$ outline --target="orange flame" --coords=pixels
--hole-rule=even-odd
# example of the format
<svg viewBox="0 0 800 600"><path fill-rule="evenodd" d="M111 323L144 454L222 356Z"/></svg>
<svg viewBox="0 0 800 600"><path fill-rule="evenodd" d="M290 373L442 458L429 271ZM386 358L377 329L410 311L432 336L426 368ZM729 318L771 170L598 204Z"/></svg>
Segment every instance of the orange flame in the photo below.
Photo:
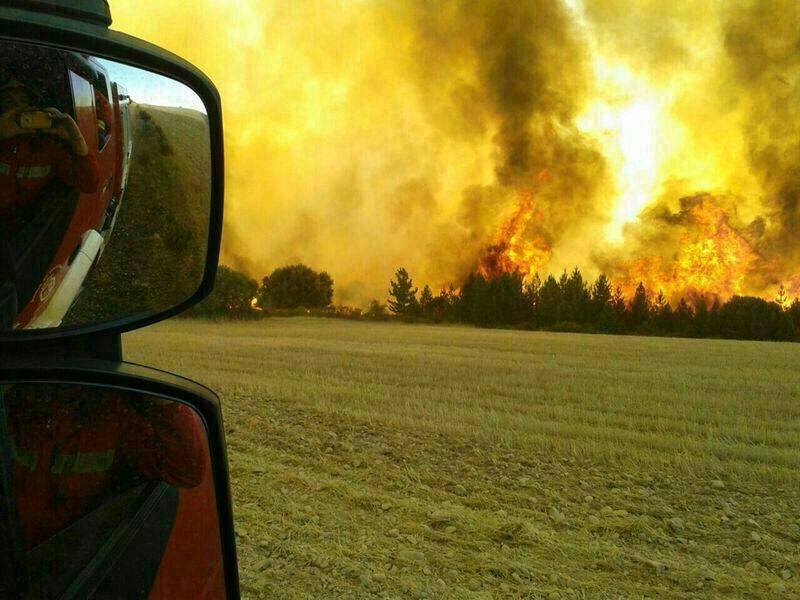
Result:
<svg viewBox="0 0 800 600"><path fill-rule="evenodd" d="M665 222L664 227L680 226L683 230L678 243L671 256L663 252L629 260L623 259L611 268L612 281L620 287L626 298L631 298L638 283L642 282L653 296L661 292L673 305L682 297L695 307L702 301L708 308L716 298L723 303L733 296L747 293L748 276L754 273L756 266L764 266L763 259L755 247L730 221L728 214L707 195L696 198L684 208L672 223ZM547 265L552 253L550 245L544 234L533 225L543 217L535 208L532 192L523 194L515 211L499 228L492 241L482 254L477 271L488 279L504 273L520 272L526 282ZM800 274L797 281L789 281L789 292L800 289Z"/></svg>
<svg viewBox="0 0 800 600"><path fill-rule="evenodd" d="M751 243L732 226L725 211L707 198L703 198L683 213L685 230L681 237L679 246L671 259L665 259L659 255L645 257L621 264L622 276L616 278L624 294L630 299L638 283L642 282L651 293L663 292L667 299L674 302L683 297L695 305L702 301L708 306L716 299L724 302L734 295L746 293L747 277L761 257Z"/></svg>
<svg viewBox="0 0 800 600"><path fill-rule="evenodd" d="M520 202L513 214L501 224L490 245L483 251L477 271L487 279L506 273L518 273L523 277L523 281L528 282L538 270L542 269L550 259L551 251L549 243L540 232L530 231L532 222L539 222L543 219L541 213L535 210L532 192L524 192ZM540 180L546 176L546 170L539 175Z"/></svg>

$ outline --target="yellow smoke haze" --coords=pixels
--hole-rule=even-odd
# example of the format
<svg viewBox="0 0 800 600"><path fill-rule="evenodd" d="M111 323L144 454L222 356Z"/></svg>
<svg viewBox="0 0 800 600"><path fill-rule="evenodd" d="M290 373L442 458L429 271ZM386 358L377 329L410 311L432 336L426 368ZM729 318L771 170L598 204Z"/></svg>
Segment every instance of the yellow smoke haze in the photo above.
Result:
<svg viewBox="0 0 800 600"><path fill-rule="evenodd" d="M336 301L357 304L384 297L394 269L404 265L418 283L458 286L526 194L533 194L537 216L525 221L531 239L541 240L551 251L547 272L579 265L588 274L630 272L630 264L657 249L659 265L676 259L687 235L661 232L662 228L691 227L698 210L695 203L690 215L681 199L699 194L729 211L725 224L763 259L753 260L741 292L765 293L797 274L800 194L798 112L800 96L800 8L790 0L708 2L645 0L461 0L384 2L380 0L266 2L262 0L162 2L147 8L131 0L112 0L114 28L158 44L196 64L217 84L223 100L226 146L226 224L221 261L260 277L285 264L299 261L330 273L336 283Z"/></svg>

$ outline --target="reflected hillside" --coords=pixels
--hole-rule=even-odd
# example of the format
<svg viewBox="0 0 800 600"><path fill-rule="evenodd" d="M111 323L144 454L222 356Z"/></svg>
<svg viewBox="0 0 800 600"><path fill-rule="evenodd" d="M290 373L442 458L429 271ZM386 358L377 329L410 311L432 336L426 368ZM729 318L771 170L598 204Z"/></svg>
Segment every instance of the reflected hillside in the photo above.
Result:
<svg viewBox="0 0 800 600"><path fill-rule="evenodd" d="M203 275L209 206L210 174L207 116L194 110L134 104L132 108L133 148L128 185L108 244L86 281L84 288L64 321L65 325L116 318L125 315L156 312L183 301L196 290Z"/></svg>

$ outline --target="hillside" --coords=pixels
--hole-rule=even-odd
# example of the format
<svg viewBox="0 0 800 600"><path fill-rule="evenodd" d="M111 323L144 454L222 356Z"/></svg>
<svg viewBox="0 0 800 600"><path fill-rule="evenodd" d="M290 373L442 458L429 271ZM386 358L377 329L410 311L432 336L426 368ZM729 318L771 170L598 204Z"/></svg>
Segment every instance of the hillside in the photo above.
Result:
<svg viewBox="0 0 800 600"><path fill-rule="evenodd" d="M210 194L210 176L208 127L204 115L192 110L136 105L132 108L133 149L128 186L123 198L114 230L98 263L90 274L78 299L64 321L65 325L94 320L111 319L130 314L155 312L185 299L196 289L203 273Z"/></svg>

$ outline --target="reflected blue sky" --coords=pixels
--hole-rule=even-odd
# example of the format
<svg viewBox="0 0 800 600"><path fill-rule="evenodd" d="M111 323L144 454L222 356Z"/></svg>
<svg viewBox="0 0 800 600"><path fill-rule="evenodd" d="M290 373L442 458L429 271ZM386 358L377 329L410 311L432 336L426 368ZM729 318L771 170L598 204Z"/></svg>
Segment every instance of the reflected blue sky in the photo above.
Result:
<svg viewBox="0 0 800 600"><path fill-rule="evenodd" d="M137 103L173 107L178 107L194 109L206 114L206 110L199 96L190 88L181 83L157 74L104 59L97 59L108 71L110 78L126 88L132 100Z"/></svg>

